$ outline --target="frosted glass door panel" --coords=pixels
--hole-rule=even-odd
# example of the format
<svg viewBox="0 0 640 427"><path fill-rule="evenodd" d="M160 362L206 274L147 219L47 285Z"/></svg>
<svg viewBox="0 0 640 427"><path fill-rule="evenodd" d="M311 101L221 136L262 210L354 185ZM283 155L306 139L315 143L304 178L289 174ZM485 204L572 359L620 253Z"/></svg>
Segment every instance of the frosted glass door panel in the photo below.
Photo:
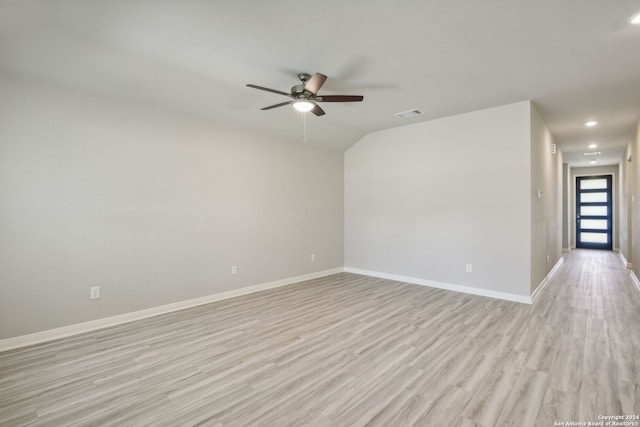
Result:
<svg viewBox="0 0 640 427"><path fill-rule="evenodd" d="M580 234L580 238L581 242L586 243L597 243L604 244L608 243L607 237L607 233L597 233L581 232Z"/></svg>
<svg viewBox="0 0 640 427"><path fill-rule="evenodd" d="M596 193L582 193L581 196L581 203L607 202L607 193L605 192L598 192Z"/></svg>
<svg viewBox="0 0 640 427"><path fill-rule="evenodd" d="M608 226L608 221L605 219L601 220L591 219L582 219L580 224L582 229L590 229L603 230L607 230Z"/></svg>
<svg viewBox="0 0 640 427"><path fill-rule="evenodd" d="M606 206L581 206L580 209L580 215L583 216L607 216L608 212L608 207Z"/></svg>
<svg viewBox="0 0 640 427"><path fill-rule="evenodd" d="M603 189L603 190L608 188L607 183L607 179L604 178L600 179L590 179L581 181L580 190L599 189Z"/></svg>

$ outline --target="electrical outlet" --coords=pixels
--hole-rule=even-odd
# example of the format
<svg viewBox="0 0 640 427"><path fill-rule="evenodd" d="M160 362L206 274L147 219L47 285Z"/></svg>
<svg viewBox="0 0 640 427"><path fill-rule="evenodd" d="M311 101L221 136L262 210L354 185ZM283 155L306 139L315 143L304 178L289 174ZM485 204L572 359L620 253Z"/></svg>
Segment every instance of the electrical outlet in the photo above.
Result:
<svg viewBox="0 0 640 427"><path fill-rule="evenodd" d="M99 299L100 297L100 288L99 286L95 286L90 288L90 299Z"/></svg>
<svg viewBox="0 0 640 427"><path fill-rule="evenodd" d="M310 260L311 262L315 262L316 257L315 254L311 254L310 256Z"/></svg>
<svg viewBox="0 0 640 427"><path fill-rule="evenodd" d="M234 274L238 274L238 267L235 265L234 264L231 268L231 274L236 275Z"/></svg>
<svg viewBox="0 0 640 427"><path fill-rule="evenodd" d="M548 255L547 254L546 259L547 264L550 264L550 255Z"/></svg>
<svg viewBox="0 0 640 427"><path fill-rule="evenodd" d="M471 273L472 271L472 264L466 264L466 271L467 273Z"/></svg>

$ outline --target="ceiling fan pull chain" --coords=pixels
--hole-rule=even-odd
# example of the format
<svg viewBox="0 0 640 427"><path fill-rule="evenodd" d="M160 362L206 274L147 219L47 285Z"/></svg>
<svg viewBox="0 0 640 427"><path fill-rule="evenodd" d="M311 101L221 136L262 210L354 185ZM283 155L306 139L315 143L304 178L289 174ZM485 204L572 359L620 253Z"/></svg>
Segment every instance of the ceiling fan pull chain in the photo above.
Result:
<svg viewBox="0 0 640 427"><path fill-rule="evenodd" d="M306 113L302 112L304 113L301 113L302 117L302 138L304 143L306 143Z"/></svg>

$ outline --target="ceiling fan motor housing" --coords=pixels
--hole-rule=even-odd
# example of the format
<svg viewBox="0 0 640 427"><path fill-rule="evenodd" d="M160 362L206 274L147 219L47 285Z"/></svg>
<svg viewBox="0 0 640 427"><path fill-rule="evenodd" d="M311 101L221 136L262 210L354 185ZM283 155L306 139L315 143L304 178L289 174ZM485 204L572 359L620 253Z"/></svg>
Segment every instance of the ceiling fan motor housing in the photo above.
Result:
<svg viewBox="0 0 640 427"><path fill-rule="evenodd" d="M291 88L291 96L296 99L303 98L306 94L304 90L304 84L299 84L301 85L296 85Z"/></svg>

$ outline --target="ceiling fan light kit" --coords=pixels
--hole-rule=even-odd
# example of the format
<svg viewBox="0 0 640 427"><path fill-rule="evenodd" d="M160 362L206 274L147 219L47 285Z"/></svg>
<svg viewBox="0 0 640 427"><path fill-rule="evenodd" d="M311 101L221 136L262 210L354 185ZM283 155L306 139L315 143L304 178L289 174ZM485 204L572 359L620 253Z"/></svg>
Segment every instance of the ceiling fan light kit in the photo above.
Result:
<svg viewBox="0 0 640 427"><path fill-rule="evenodd" d="M327 79L325 74L317 73L312 76L307 73L299 73L298 77L302 83L292 87L289 93L252 84L247 84L247 86L253 88L290 97L292 100L268 106L260 110L268 110L291 104L297 110L303 112L311 112L317 116L322 116L326 112L317 104L320 102L361 102L364 96L358 95L333 95L319 96L318 92Z"/></svg>
<svg viewBox="0 0 640 427"><path fill-rule="evenodd" d="M314 108L315 104L309 101L305 100L298 100L293 103L294 108L299 111L302 112L306 112L310 111Z"/></svg>

